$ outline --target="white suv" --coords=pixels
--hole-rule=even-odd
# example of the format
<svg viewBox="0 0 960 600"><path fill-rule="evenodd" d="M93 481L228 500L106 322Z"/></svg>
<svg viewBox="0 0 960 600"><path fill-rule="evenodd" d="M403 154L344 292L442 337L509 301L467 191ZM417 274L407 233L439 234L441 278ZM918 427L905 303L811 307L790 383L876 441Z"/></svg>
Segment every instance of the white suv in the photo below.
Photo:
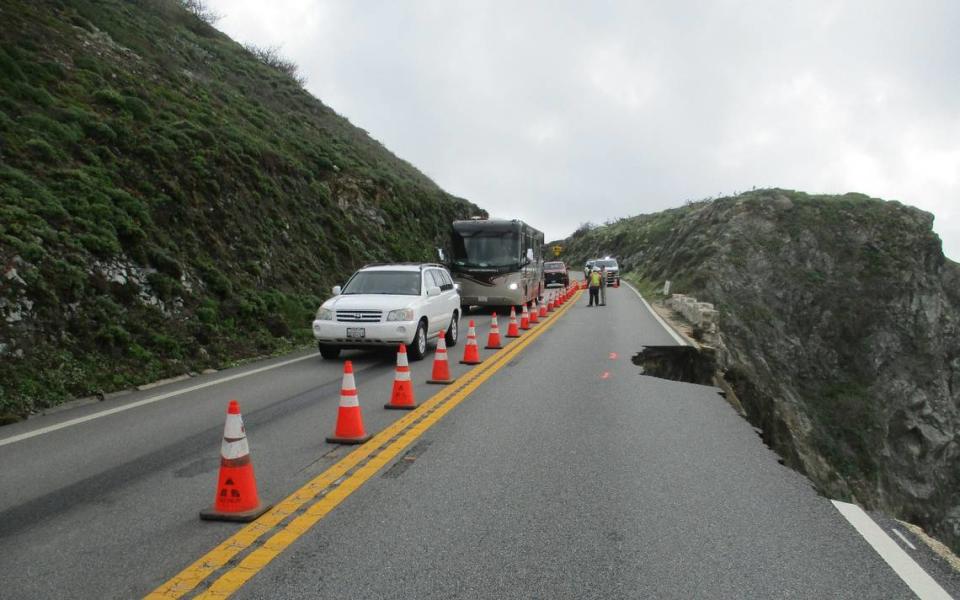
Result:
<svg viewBox="0 0 960 600"><path fill-rule="evenodd" d="M332 291L335 296L328 300L318 309L313 325L313 332L323 359L336 359L342 349L407 344L410 359L419 360L425 355L428 340L438 338L441 330L446 330L445 340L449 347L457 343L460 311L460 296L451 276L441 264L409 264L368 265L355 273L342 288L335 286Z"/></svg>

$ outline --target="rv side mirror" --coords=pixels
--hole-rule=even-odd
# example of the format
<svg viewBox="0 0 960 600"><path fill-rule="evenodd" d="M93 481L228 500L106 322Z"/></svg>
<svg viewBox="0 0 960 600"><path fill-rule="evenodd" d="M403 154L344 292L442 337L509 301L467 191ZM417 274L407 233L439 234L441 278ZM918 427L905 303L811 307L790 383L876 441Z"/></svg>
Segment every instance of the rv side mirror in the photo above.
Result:
<svg viewBox="0 0 960 600"><path fill-rule="evenodd" d="M437 247L439 248L436 248L437 253L440 262L445 262L445 254L443 250L444 249Z"/></svg>
<svg viewBox="0 0 960 600"><path fill-rule="evenodd" d="M534 253L532 248L528 248L526 251L526 257L528 261L533 261L534 257Z"/></svg>
<svg viewBox="0 0 960 600"><path fill-rule="evenodd" d="M332 291L331 289L333 296L337 296L341 294L341 286L337 285L338 286L333 286Z"/></svg>

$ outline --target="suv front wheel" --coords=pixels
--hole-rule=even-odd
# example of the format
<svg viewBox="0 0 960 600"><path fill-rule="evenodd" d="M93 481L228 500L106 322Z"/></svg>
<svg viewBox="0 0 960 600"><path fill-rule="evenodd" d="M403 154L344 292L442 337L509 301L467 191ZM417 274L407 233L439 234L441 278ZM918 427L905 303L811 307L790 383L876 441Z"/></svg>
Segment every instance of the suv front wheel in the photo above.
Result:
<svg viewBox="0 0 960 600"><path fill-rule="evenodd" d="M426 340L426 322L422 319L418 324L416 332L411 344L408 345L408 355L410 359L416 361L420 360L425 356L427 347Z"/></svg>
<svg viewBox="0 0 960 600"><path fill-rule="evenodd" d="M455 310L450 324L446 331L445 340L446 345L449 347L455 346L458 340L459 326L459 315Z"/></svg>

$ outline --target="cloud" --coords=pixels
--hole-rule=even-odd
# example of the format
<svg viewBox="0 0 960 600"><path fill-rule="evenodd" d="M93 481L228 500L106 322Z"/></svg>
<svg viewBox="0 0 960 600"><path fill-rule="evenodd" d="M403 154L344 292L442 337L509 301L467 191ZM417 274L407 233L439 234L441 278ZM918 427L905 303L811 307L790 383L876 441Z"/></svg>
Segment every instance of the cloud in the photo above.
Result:
<svg viewBox="0 0 960 600"><path fill-rule="evenodd" d="M948 256L960 256L960 69L960 4L948 0L924 2L923 11L908 3L879 0L772 3L765 0L727 0L710 3L636 2L448 2L444 1L343 3L302 0L211 0L211 7L226 15L219 27L239 41L276 45L303 67L313 93L455 194L469 198L497 215L523 218L555 238L569 234L583 221L599 222L679 205L688 200L773 185L818 193L861 192L910 204L933 213Z"/></svg>

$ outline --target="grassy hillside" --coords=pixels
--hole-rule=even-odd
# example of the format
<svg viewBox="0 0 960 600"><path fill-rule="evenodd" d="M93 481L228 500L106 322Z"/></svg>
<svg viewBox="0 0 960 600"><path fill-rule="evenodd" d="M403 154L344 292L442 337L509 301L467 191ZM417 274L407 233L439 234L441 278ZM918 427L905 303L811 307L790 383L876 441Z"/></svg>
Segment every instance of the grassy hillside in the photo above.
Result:
<svg viewBox="0 0 960 600"><path fill-rule="evenodd" d="M787 464L806 473L827 497L855 500L927 527L955 548L960 548L960 449L955 438L960 426L960 266L944 257L930 214L905 205L854 194L824 197L773 188L621 220L603 227L580 231L564 244L576 260L604 254L616 255L651 292L671 279L673 292L691 294L720 310L720 365L739 395L752 422L763 429L765 440L784 457Z"/></svg>
<svg viewBox="0 0 960 600"><path fill-rule="evenodd" d="M309 339L307 324L320 299L358 265L371 260L434 259L433 247L444 242L450 220L483 212L466 201L444 193L424 175L304 91L293 77L266 64L171 0L88 0L60 1L0 0L0 259L0 411L7 419L95 390L107 391L244 357L274 352Z"/></svg>

